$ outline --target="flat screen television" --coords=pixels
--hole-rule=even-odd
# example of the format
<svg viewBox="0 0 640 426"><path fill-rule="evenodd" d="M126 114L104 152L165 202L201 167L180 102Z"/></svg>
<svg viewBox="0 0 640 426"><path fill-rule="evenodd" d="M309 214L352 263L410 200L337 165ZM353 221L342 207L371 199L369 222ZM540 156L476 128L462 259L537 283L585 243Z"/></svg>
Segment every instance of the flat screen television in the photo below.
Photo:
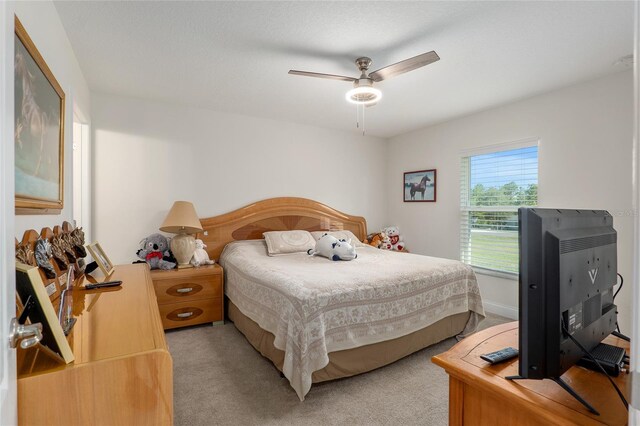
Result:
<svg viewBox="0 0 640 426"><path fill-rule="evenodd" d="M519 375L511 379L553 379L584 403L559 377L586 354L575 343L574 338L588 351L592 351L600 342L615 330L617 322L617 309L613 299L613 289L617 281L617 235L613 225L613 218L607 211L528 208L520 208L518 212L519 222Z"/></svg>

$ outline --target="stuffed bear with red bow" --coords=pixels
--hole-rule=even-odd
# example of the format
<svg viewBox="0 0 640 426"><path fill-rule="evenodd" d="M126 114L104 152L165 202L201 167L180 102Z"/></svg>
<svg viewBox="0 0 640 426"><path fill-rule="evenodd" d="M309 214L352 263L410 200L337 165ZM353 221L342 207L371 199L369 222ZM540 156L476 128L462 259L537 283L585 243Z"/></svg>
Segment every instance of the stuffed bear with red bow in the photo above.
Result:
<svg viewBox="0 0 640 426"><path fill-rule="evenodd" d="M169 240L161 234L156 233L144 238L140 243L141 248L136 253L139 258L149 264L150 269L161 269L165 270L174 269L177 263L173 255L169 249Z"/></svg>

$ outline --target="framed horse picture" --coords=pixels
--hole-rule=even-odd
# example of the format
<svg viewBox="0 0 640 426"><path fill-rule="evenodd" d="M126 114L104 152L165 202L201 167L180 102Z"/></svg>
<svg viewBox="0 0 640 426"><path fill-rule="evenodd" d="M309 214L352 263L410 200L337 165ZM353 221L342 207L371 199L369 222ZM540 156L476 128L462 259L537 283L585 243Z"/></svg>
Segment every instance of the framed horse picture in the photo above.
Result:
<svg viewBox="0 0 640 426"><path fill-rule="evenodd" d="M403 187L403 198L404 202L436 202L436 169L431 169L429 170L424 170L408 172L404 172Z"/></svg>
<svg viewBox="0 0 640 426"><path fill-rule="evenodd" d="M18 18L15 16L15 64L14 68L15 102L15 206L17 214L59 214L63 208L63 164L64 142L65 100L64 92Z"/></svg>

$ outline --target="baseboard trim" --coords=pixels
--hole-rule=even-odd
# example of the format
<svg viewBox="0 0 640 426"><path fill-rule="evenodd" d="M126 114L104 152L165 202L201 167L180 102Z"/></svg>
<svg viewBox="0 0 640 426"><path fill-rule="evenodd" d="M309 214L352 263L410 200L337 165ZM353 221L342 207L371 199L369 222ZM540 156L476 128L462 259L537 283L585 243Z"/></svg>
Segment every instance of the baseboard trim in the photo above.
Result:
<svg viewBox="0 0 640 426"><path fill-rule="evenodd" d="M640 410L636 409L631 404L629 407L629 424L633 426L635 426L640 425Z"/></svg>
<svg viewBox="0 0 640 426"><path fill-rule="evenodd" d="M494 302L485 300L483 300L483 304L486 311L492 313L505 317L516 320L518 319L518 309L515 307Z"/></svg>

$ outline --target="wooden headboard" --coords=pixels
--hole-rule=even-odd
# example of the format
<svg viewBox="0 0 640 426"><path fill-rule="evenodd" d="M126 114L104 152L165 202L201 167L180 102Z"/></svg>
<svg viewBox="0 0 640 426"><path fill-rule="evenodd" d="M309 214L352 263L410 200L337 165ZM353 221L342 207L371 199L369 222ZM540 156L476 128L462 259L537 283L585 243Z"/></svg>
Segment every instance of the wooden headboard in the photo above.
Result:
<svg viewBox="0 0 640 426"><path fill-rule="evenodd" d="M262 239L263 232L289 230L306 230L310 231L329 230L350 230L361 240L366 239L366 221L363 217L347 215L323 204L309 199L290 197L280 197L268 199L254 203L234 211L218 216L200 219L204 232L198 234L197 238L202 239L207 246L207 252L212 259L218 260L225 245L230 242L239 240Z"/></svg>

